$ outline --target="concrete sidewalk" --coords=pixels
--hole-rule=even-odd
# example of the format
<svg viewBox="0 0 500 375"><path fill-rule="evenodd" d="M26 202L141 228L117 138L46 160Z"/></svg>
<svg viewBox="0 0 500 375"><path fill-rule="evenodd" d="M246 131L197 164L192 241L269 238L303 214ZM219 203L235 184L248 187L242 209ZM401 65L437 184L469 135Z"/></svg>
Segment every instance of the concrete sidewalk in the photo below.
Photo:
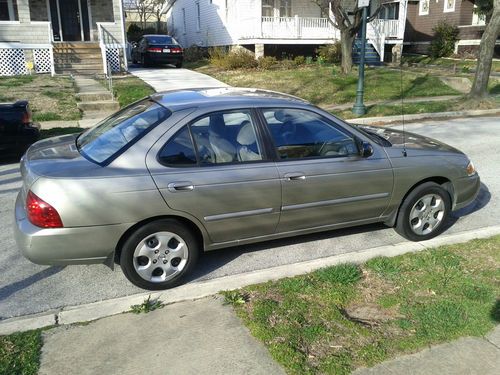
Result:
<svg viewBox="0 0 500 375"><path fill-rule="evenodd" d="M449 374L458 375L495 375L500 374L500 326L497 326L489 335L484 338L471 338L473 337L462 338L453 342L435 346L412 355L403 356L394 360L388 361L369 369L361 369L354 372L354 375L441 375Z"/></svg>
<svg viewBox="0 0 500 375"><path fill-rule="evenodd" d="M179 374L229 374L234 375L245 374L263 375L284 374L283 370L271 358L263 344L255 340L235 315L231 307L223 305L220 297L210 297L201 300L185 302L166 306L161 309L145 314L123 314L99 320L87 325L61 327L45 332L39 375L49 375L62 374L69 375L104 374L109 375L146 374L150 375Z"/></svg>

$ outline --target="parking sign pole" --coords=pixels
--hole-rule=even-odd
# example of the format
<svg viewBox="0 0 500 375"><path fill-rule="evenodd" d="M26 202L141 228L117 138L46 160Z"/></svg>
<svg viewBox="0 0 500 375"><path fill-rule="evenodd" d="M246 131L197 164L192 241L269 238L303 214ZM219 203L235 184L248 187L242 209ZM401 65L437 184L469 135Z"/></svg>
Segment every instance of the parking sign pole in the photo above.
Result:
<svg viewBox="0 0 500 375"><path fill-rule="evenodd" d="M369 1L365 1L359 0L358 6L363 6L362 17L361 42L361 52L359 64L359 74L356 95L356 101L353 107L352 112L357 115L362 115L366 114L366 107L363 102L364 92L364 79L365 57L366 35L366 27L368 12Z"/></svg>

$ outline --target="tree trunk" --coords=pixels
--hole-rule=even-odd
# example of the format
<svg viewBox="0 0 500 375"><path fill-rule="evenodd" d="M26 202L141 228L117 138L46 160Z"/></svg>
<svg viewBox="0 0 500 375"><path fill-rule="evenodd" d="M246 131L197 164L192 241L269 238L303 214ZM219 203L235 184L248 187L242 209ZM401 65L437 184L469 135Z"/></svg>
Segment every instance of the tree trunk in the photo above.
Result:
<svg viewBox="0 0 500 375"><path fill-rule="evenodd" d="M488 93L487 88L489 79L496 40L500 32L500 0L494 0L494 8L492 16L489 22L486 26L484 33L481 40L478 59L474 81L468 97L475 98L479 98L487 96Z"/></svg>
<svg viewBox="0 0 500 375"><path fill-rule="evenodd" d="M352 53L355 36L352 36L349 30L341 30L341 69L343 74L349 74L352 69Z"/></svg>

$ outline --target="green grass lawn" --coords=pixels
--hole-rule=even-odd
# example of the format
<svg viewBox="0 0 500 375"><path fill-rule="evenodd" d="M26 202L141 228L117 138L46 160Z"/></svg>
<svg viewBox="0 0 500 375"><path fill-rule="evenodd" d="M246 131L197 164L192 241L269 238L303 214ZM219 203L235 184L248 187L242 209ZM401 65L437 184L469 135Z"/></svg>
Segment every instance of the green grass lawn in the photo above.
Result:
<svg viewBox="0 0 500 375"><path fill-rule="evenodd" d="M452 245L391 258L375 258L360 266L348 264L322 269L306 275L269 282L226 293L226 301L234 305L237 313L255 336L265 344L273 357L291 374L347 374L356 368L373 365L402 354L416 352L430 345L449 341L464 336L482 336L500 322L500 235L486 240L476 240L463 244Z"/></svg>
<svg viewBox="0 0 500 375"><path fill-rule="evenodd" d="M0 336L0 374L5 375L37 375L40 362L40 356L42 344L41 330L35 330L26 332L13 334L6 336Z"/></svg>
<svg viewBox="0 0 500 375"><path fill-rule="evenodd" d="M143 98L155 92L153 88L137 77L129 76L130 77L115 79L113 81L113 87L114 93L121 107L125 106Z"/></svg>
<svg viewBox="0 0 500 375"><path fill-rule="evenodd" d="M487 99L479 101L469 100L465 98L457 100L420 102L414 103L410 100L405 100L403 110L401 104L387 104L367 105L367 113L363 117L377 117L399 115L403 114L408 115L408 114L431 113L467 110L500 108L500 97L494 97L496 98ZM335 115L344 119L358 118L360 116L353 114L351 109L346 110L336 110L330 111Z"/></svg>
<svg viewBox="0 0 500 375"><path fill-rule="evenodd" d="M475 68L477 64L476 60L467 59L437 58L433 58L429 56L425 55L405 55L402 60L403 62L410 63L425 65L435 65L446 68L452 68L456 65L457 73L461 72L466 73ZM500 61L492 61L492 72L500 72Z"/></svg>
<svg viewBox="0 0 500 375"><path fill-rule="evenodd" d="M49 75L34 75L30 76L0 77L0 102L12 102L23 99L28 100L33 113L33 121L76 120L81 118L81 114L77 107L74 84L70 78L62 77L52 77Z"/></svg>
<svg viewBox="0 0 500 375"><path fill-rule="evenodd" d="M220 71L207 67L201 67L198 71L207 73L232 86L245 87L253 87L274 90L298 96L318 105L333 105L354 102L358 78L356 69L350 74L346 76L340 74L339 68L335 66L319 66L317 64L286 70L250 70ZM401 97L401 76L399 71L382 68L370 68L366 70L365 91L365 101L373 101L397 99ZM428 96L453 95L459 93L442 82L437 77L426 74L416 74L409 71L403 71L403 93L406 98Z"/></svg>

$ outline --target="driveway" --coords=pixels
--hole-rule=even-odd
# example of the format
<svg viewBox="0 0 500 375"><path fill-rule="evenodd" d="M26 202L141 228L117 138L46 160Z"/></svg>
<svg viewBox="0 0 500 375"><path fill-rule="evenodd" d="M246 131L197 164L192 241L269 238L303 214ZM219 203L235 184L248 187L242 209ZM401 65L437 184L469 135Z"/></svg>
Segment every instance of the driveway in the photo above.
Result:
<svg viewBox="0 0 500 375"><path fill-rule="evenodd" d="M38 266L24 259L17 250L11 232L11 226L15 197L20 186L18 163L0 165L0 319L44 311L70 305L82 304L142 292L127 281L119 268L112 272L104 265L58 267ZM392 230L381 225L371 225L351 229L334 231L253 245L249 245L207 253L202 256L191 282L196 282L249 271L367 249L372 247L399 243L404 240ZM466 152L473 160L482 178L483 186L477 201L470 206L453 214L454 225L447 232L454 233L492 225L500 224L500 175L497 170L500 163L500 153L495 151L500 141L500 117L481 118L460 119L406 126L407 130L440 139Z"/></svg>
<svg viewBox="0 0 500 375"><path fill-rule="evenodd" d="M133 64L129 69L130 73L144 81L154 88L157 92L177 89L190 88L223 87L227 87L228 85L207 75L186 69L177 69L174 67L166 66L147 68L143 68Z"/></svg>

